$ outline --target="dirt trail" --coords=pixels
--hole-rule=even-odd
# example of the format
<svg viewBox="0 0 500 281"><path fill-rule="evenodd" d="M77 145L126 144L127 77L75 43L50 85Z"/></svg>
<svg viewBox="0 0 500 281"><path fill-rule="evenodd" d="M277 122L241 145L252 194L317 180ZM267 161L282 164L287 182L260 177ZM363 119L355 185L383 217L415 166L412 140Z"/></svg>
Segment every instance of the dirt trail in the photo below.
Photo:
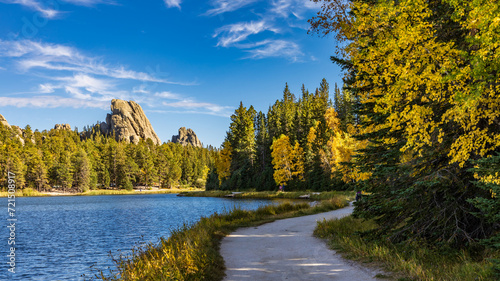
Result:
<svg viewBox="0 0 500 281"><path fill-rule="evenodd" d="M354 281L377 280L374 276L379 272L369 268L365 268L343 259L334 251L329 249L323 240L313 237L313 231L318 220L344 217L352 213L353 207L345 208L325 213L281 220L255 227L240 229L223 239L221 247L221 252L226 264L226 281L245 280L270 280L274 281L281 280L321 280Z"/></svg>

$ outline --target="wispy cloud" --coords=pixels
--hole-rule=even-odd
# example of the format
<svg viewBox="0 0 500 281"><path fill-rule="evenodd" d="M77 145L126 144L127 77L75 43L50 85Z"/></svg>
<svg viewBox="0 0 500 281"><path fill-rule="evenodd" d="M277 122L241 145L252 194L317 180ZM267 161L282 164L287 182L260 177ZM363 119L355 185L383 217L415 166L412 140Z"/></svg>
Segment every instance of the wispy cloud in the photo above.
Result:
<svg viewBox="0 0 500 281"><path fill-rule="evenodd" d="M205 15L212 16L234 11L235 11L253 3L258 1L260 0L213 0L211 3L213 7L212 9L208 10L205 14Z"/></svg>
<svg viewBox="0 0 500 281"><path fill-rule="evenodd" d="M41 13L41 15L47 18L52 18L56 17L59 13L60 12L50 7L46 7L38 1L32 0L0 0L0 2L6 3L9 4L17 4L22 5L30 9Z"/></svg>
<svg viewBox="0 0 500 281"><path fill-rule="evenodd" d="M166 91L162 91L164 92L158 92L153 95L156 97L158 97L167 99L176 100L181 100L183 99L181 95Z"/></svg>
<svg viewBox="0 0 500 281"><path fill-rule="evenodd" d="M9 69L18 69L17 74L35 78L37 80L42 80L36 87L35 92L33 85L29 91L7 95L0 99L0 106L32 107L51 108L60 107L83 108L87 107L98 108L108 108L110 99L117 98L127 100L134 100L148 109L158 109L162 107L175 108L187 113L194 110L198 113L229 117L227 107L207 102L200 102L193 98L168 91L165 87L170 84L177 84L177 86L186 86L193 85L193 83L181 83L165 79L166 73L161 71L157 65L156 70L147 67L148 73L133 70L121 65L115 66L105 63L102 58L88 55L75 48L68 46L27 40L13 41L0 40L0 58L2 62L6 61Z"/></svg>
<svg viewBox="0 0 500 281"><path fill-rule="evenodd" d="M259 12L249 13L257 16L259 20L227 24L215 30L213 37L217 39L217 46L226 47L234 47L251 54L243 58L248 59L261 59L273 57L280 57L285 58L293 62L303 61L307 56L301 50L301 46L292 38L286 35L292 34L292 30L297 28L304 29L308 28L305 18L309 16L313 11L319 9L320 5L311 1L297 0L273 0L264 2L259 7ZM211 4L215 7L204 14L212 15L229 12L233 12L258 1L244 0L238 1L214 0Z"/></svg>
<svg viewBox="0 0 500 281"><path fill-rule="evenodd" d="M32 10L39 12L43 17L51 19L56 17L62 12L59 9L60 4L55 1L49 1L27 0L0 0L0 2L10 4L16 4L24 6ZM115 1L97 0L61 0L64 2L79 6L85 6L89 7L98 4L115 4Z"/></svg>
<svg viewBox="0 0 500 281"><path fill-rule="evenodd" d="M72 108L99 108L104 109L109 108L109 101L105 101L99 102L100 101L87 100L72 98L68 98L57 96L36 96L34 97L21 98L15 97L0 97L0 104L3 106L12 106L20 108L28 107L47 108L67 107Z"/></svg>
<svg viewBox="0 0 500 281"><path fill-rule="evenodd" d="M198 102L194 100L190 99L180 100L182 101L168 102L163 102L163 106L179 109L183 109L182 111L178 110L175 112L184 113L188 113L205 114L226 117L230 116L233 109L233 107L217 105L212 103L202 102Z"/></svg>
<svg viewBox="0 0 500 281"><path fill-rule="evenodd" d="M218 38L218 42L217 46L221 46L226 47L233 45L233 44L244 40L251 35L260 33L267 30L275 32L275 33L280 31L273 27L265 21L263 20L256 22L249 22L237 23L228 25L218 28L213 36Z"/></svg>
<svg viewBox="0 0 500 281"><path fill-rule="evenodd" d="M164 0L164 2L168 8L177 7L175 8L181 9L180 3L181 5L182 0Z"/></svg>
<svg viewBox="0 0 500 281"><path fill-rule="evenodd" d="M250 54L248 58L258 59L262 59L272 57L282 57L291 61L295 62L299 61L304 55L300 49L299 45L293 42L284 40L266 40L264 41L258 42L253 46L255 47L244 50Z"/></svg>
<svg viewBox="0 0 500 281"><path fill-rule="evenodd" d="M155 77L147 73L134 71L122 66L110 66L103 63L98 59L84 55L74 48L62 45L38 42L29 40L13 41L4 41L0 40L0 57L7 57L16 59L16 64L19 70L26 72L32 69L40 69L60 71L67 71L106 76L110 78L136 80L146 82L152 82L184 85L189 83L171 81L164 78Z"/></svg>

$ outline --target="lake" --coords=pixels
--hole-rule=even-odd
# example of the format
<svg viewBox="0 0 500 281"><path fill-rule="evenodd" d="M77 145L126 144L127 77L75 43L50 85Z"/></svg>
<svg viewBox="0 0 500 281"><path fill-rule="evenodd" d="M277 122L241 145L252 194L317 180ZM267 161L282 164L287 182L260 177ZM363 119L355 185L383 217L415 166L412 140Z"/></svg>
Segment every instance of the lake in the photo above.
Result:
<svg viewBox="0 0 500 281"><path fill-rule="evenodd" d="M110 253L117 257L121 252L127 254L135 246L150 242L157 243L160 237L167 237L172 229L176 229L184 224L192 224L198 221L200 217L230 209L237 206L243 209L255 209L272 201L265 200L250 200L213 198L178 197L174 194L146 194L140 195L76 196L44 197L17 197L15 210L17 218L15 236L16 274L8 272L9 249L8 240L10 233L8 226L7 198L0 199L0 209L3 219L1 230L0 249L1 260L0 271L0 280L88 280L98 271L93 268L104 270L114 266Z"/></svg>

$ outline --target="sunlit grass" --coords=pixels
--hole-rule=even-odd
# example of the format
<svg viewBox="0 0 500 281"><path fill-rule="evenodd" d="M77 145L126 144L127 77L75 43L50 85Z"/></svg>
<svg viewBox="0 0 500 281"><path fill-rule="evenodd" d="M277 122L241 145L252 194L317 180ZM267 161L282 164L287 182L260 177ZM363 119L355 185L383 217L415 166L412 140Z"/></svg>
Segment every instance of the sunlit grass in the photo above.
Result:
<svg viewBox="0 0 500 281"><path fill-rule="evenodd" d="M241 192L221 191L197 191L193 192L182 192L181 194L185 196L196 197L223 197L230 196L234 198L259 199L301 199L301 196L307 196L308 199L313 200L326 200L334 198L338 196L345 196L349 198L349 200L353 200L355 196L355 193L351 191L340 191L320 192L306 191L290 192L268 191L245 191Z"/></svg>
<svg viewBox="0 0 500 281"><path fill-rule="evenodd" d="M366 241L358 233L375 228L376 224L372 221L364 221L350 216L342 219L319 222L315 232L316 236L329 239L330 243L333 248L342 252L346 258L358 260L365 262L375 262L383 264L389 271L393 271L410 279L400 279L404 280L451 280L455 281L484 280L493 280L491 265L487 257L499 254L486 253L479 259L477 255L473 257L465 250L446 249L427 246L423 243L417 243L401 245L395 245L385 241Z"/></svg>
<svg viewBox="0 0 500 281"><path fill-rule="evenodd" d="M122 257L116 260L118 271L110 275L101 274L99 278L103 280L222 280L224 273L224 262L219 250L222 238L239 227L252 226L279 219L317 213L340 208L348 205L348 197L339 195L334 198L325 201L314 207L307 203L296 204L286 203L279 205L270 204L253 211L249 211L238 209L234 209L202 219L194 225L186 225L179 229L174 231L168 239L162 239L159 245L149 245L144 248L135 250L130 257Z"/></svg>
<svg viewBox="0 0 500 281"><path fill-rule="evenodd" d="M26 196L34 197L38 197L49 196L49 195L38 192L38 191L31 188L27 188L23 189L17 189L15 193L15 196L18 197L28 197ZM0 197L9 197L7 196L11 194L6 191L0 191Z"/></svg>
<svg viewBox="0 0 500 281"><path fill-rule="evenodd" d="M116 190L110 189L103 189L89 190L84 192L78 193L66 193L58 192L54 193L48 192L39 192L31 188L17 189L15 195L18 197L32 197L55 196L65 195L78 196L85 196L108 195L124 195L147 194L175 194L185 192L187 191L192 192L201 191L202 189L191 187L187 187L185 188L159 189L144 189L141 191L137 190L133 190L117 189ZM0 197L6 197L10 194L6 191L0 191Z"/></svg>

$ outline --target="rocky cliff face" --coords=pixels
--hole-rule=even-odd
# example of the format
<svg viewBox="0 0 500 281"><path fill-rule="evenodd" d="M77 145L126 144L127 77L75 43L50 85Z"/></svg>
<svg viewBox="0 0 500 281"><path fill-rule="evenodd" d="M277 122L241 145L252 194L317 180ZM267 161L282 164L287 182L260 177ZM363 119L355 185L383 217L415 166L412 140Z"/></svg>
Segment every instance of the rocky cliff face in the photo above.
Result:
<svg viewBox="0 0 500 281"><path fill-rule="evenodd" d="M185 127L181 127L179 130L179 135L174 135L172 138L172 142L182 144L183 146L190 145L194 146L195 147L202 147L202 144L192 129L186 129Z"/></svg>
<svg viewBox="0 0 500 281"><path fill-rule="evenodd" d="M101 122L101 132L105 135L112 134L114 133L116 138L118 141L122 140L138 144L140 138L147 139L151 139L155 144L159 145L161 142L139 104L133 101L126 101L117 99L113 99L111 103L111 109L112 113L107 115L106 122Z"/></svg>

